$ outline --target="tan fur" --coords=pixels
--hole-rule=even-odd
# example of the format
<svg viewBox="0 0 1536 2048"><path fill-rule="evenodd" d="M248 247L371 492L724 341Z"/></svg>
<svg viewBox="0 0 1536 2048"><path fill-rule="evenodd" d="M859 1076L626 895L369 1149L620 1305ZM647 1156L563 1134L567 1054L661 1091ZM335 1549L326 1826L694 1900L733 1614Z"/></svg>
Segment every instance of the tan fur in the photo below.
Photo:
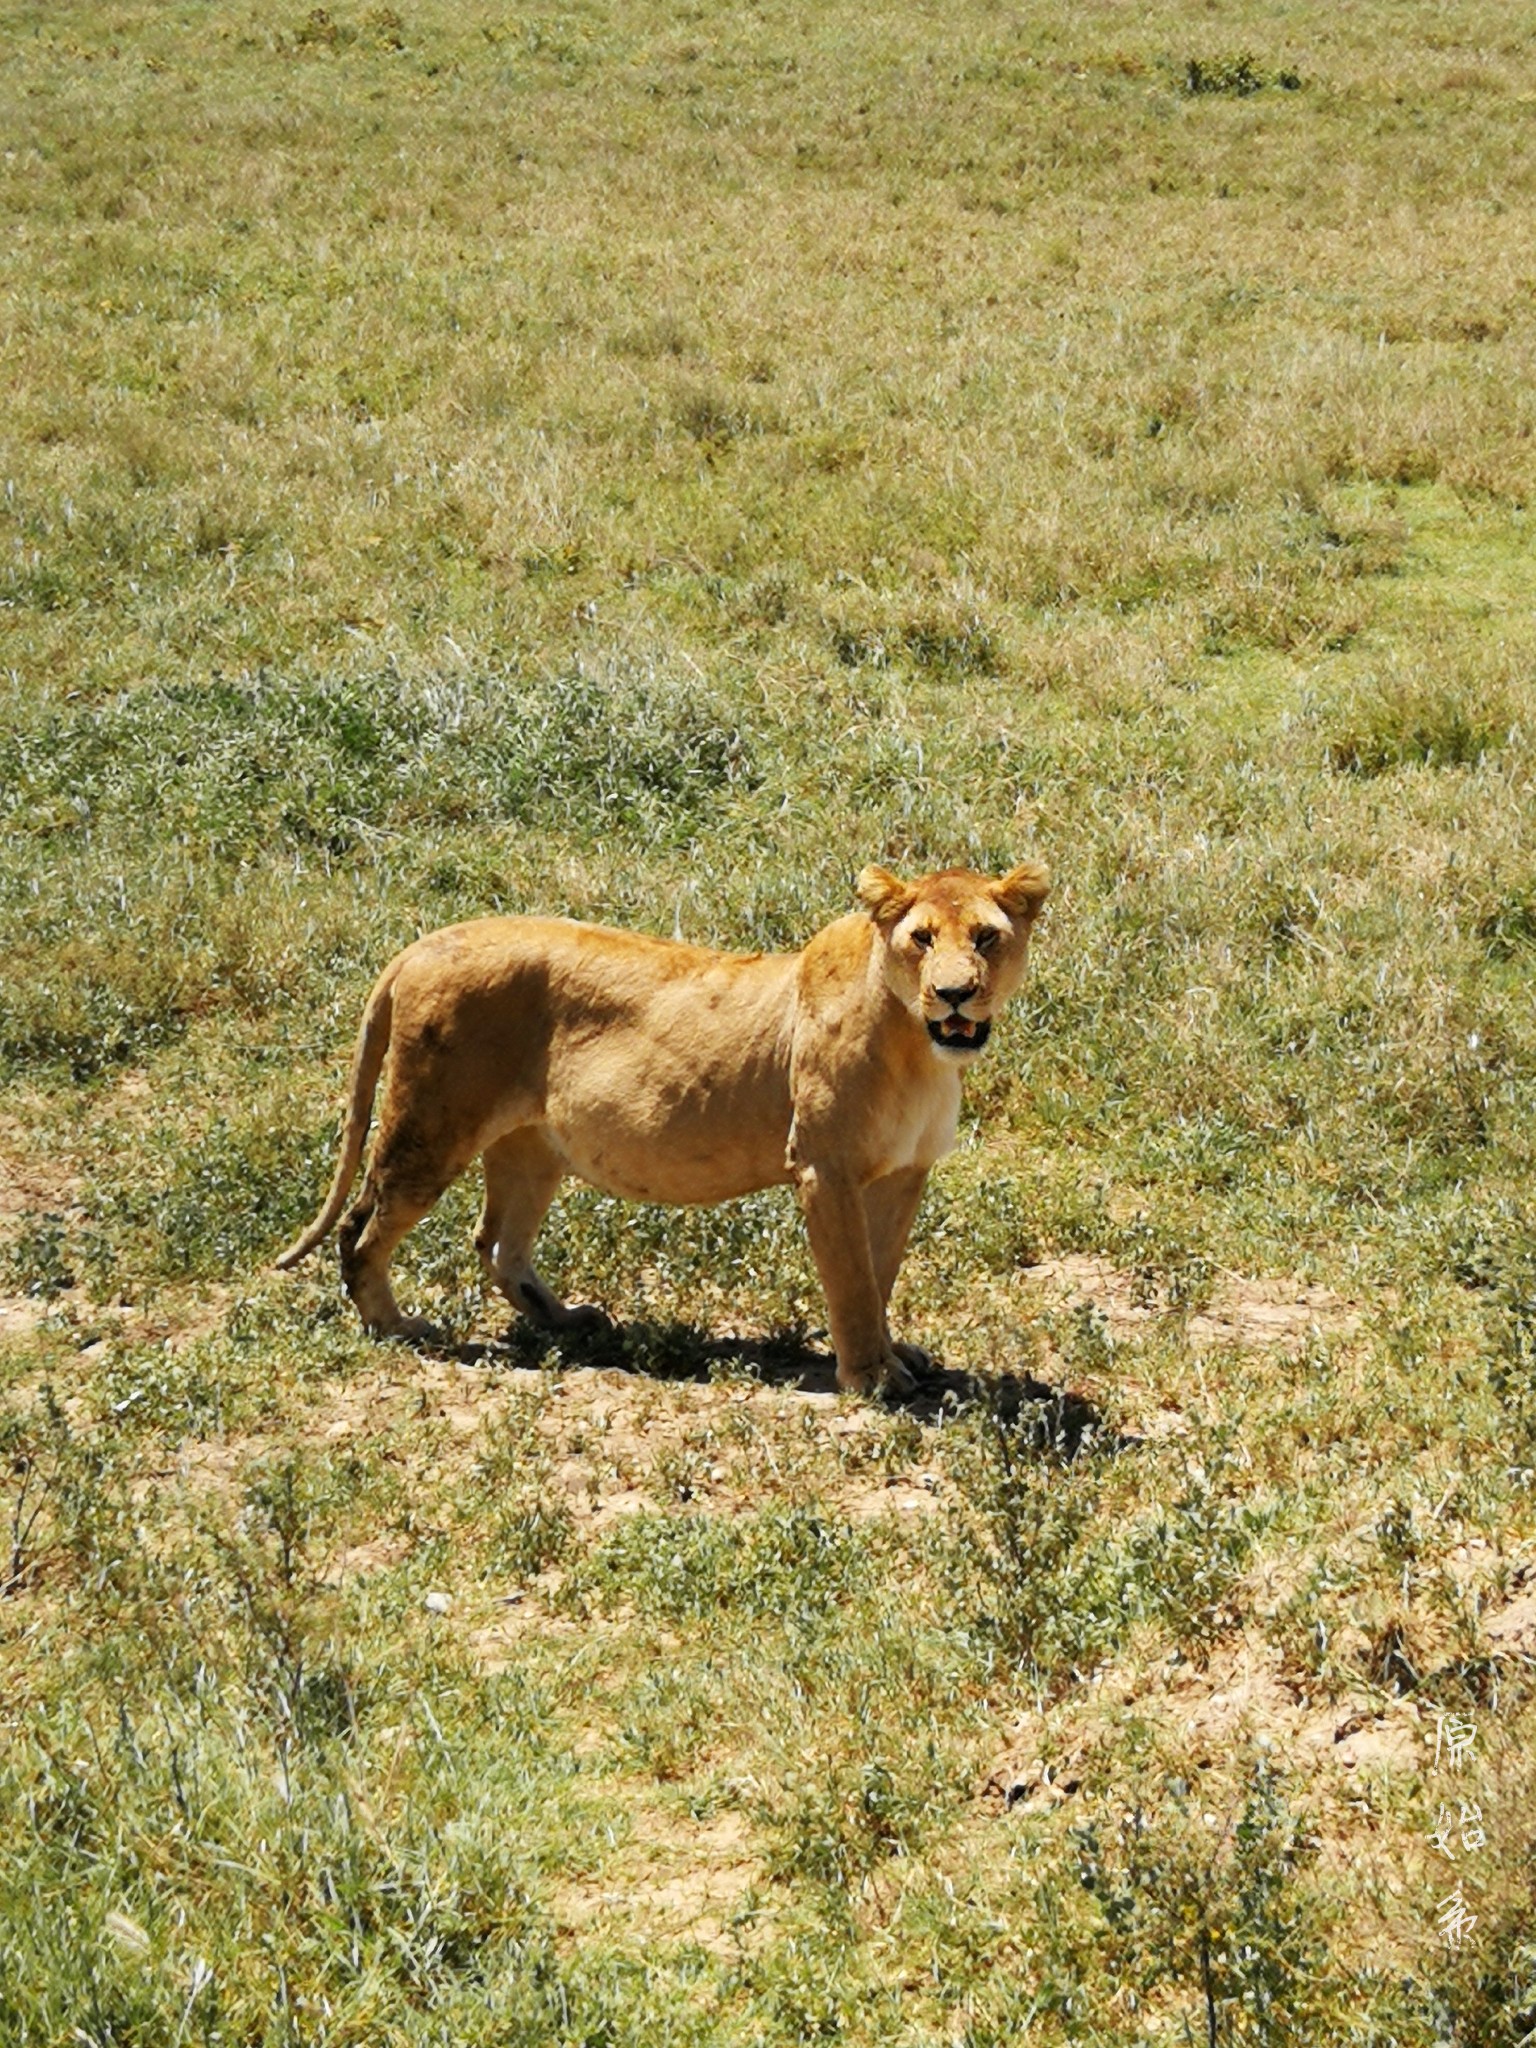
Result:
<svg viewBox="0 0 1536 2048"><path fill-rule="evenodd" d="M476 1156L482 1158L487 1193L476 1245L488 1275L514 1305L551 1327L601 1320L596 1310L566 1307L532 1267L533 1239L563 1177L643 1202L714 1203L774 1184L796 1185L829 1309L840 1386L907 1386L923 1354L891 1342L885 1312L929 1168L955 1142L961 1075L1023 973L1031 927L1048 890L1045 870L1029 862L997 880L955 869L907 883L876 867L858 877L861 911L829 925L797 956L733 955L562 920L490 917L422 937L387 966L370 998L355 1054L337 1172L320 1215L277 1263L287 1268L314 1249L340 1217L362 1153L376 1083L389 1053L379 1124L361 1194L340 1229L343 1276L367 1329L383 1336L428 1336L432 1326L402 1315L388 1281L396 1245Z"/></svg>

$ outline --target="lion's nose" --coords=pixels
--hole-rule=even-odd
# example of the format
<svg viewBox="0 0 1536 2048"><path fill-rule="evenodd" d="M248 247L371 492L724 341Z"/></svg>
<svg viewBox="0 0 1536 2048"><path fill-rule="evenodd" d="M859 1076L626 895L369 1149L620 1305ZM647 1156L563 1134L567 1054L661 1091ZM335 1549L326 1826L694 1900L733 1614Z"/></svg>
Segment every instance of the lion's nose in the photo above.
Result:
<svg viewBox="0 0 1536 2048"><path fill-rule="evenodd" d="M957 987L943 987L935 989L935 995L941 1000L956 1008L975 994L976 990L975 982Z"/></svg>

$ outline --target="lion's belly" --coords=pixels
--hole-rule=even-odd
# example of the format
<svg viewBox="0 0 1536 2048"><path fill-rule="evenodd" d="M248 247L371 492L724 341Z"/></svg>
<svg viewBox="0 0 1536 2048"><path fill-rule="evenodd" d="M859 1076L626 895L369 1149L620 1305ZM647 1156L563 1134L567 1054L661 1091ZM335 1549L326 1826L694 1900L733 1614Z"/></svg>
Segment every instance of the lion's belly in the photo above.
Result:
<svg viewBox="0 0 1536 2048"><path fill-rule="evenodd" d="M776 1019L743 1008L737 1017L716 1015L708 1032L649 1014L632 1028L623 1023L561 1048L552 1059L545 1100L545 1128L573 1174L606 1192L641 1201L689 1204L717 1203L789 1179L786 1151L791 1114L788 1069Z"/></svg>
<svg viewBox="0 0 1536 2048"><path fill-rule="evenodd" d="M628 1134L609 1131L602 1134L553 1132L571 1174L604 1192L635 1201L679 1205L713 1205L790 1179L780 1147L776 1159L762 1152L752 1157L738 1151L728 1158L703 1153L685 1142L663 1156L645 1145L628 1142Z"/></svg>
<svg viewBox="0 0 1536 2048"><path fill-rule="evenodd" d="M704 1091L677 1098L650 1094L603 1098L595 1092L555 1105L545 1127L573 1174L606 1192L638 1201L710 1205L789 1179L785 1158L790 1115L786 1089L781 1112L765 1118L759 1113L742 1115Z"/></svg>

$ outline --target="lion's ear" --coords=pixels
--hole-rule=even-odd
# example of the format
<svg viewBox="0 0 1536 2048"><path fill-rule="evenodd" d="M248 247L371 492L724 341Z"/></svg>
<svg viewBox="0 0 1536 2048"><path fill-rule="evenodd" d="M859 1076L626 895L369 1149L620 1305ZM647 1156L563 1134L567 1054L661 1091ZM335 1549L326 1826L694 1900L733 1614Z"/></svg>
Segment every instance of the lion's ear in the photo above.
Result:
<svg viewBox="0 0 1536 2048"><path fill-rule="evenodd" d="M914 890L883 867L871 865L861 871L854 886L857 899L878 925L889 927L899 919L914 899Z"/></svg>
<svg viewBox="0 0 1536 2048"><path fill-rule="evenodd" d="M1012 919L1030 924L1038 914L1049 892L1050 882L1048 871L1040 862L1023 862L992 884L991 893L998 904Z"/></svg>

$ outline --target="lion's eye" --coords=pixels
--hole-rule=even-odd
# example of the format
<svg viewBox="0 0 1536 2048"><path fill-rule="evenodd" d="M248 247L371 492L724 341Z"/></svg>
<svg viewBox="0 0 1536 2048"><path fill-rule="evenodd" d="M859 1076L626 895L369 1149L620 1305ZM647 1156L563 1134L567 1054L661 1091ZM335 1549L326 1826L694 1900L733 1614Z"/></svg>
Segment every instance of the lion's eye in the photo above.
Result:
<svg viewBox="0 0 1536 2048"><path fill-rule="evenodd" d="M932 947L935 935L931 929L923 928L917 928L912 931L911 936L913 943L921 950L927 950Z"/></svg>
<svg viewBox="0 0 1536 2048"><path fill-rule="evenodd" d="M990 927L978 931L974 936L974 944L977 951L984 954L992 952L999 942L1001 935L996 928Z"/></svg>

